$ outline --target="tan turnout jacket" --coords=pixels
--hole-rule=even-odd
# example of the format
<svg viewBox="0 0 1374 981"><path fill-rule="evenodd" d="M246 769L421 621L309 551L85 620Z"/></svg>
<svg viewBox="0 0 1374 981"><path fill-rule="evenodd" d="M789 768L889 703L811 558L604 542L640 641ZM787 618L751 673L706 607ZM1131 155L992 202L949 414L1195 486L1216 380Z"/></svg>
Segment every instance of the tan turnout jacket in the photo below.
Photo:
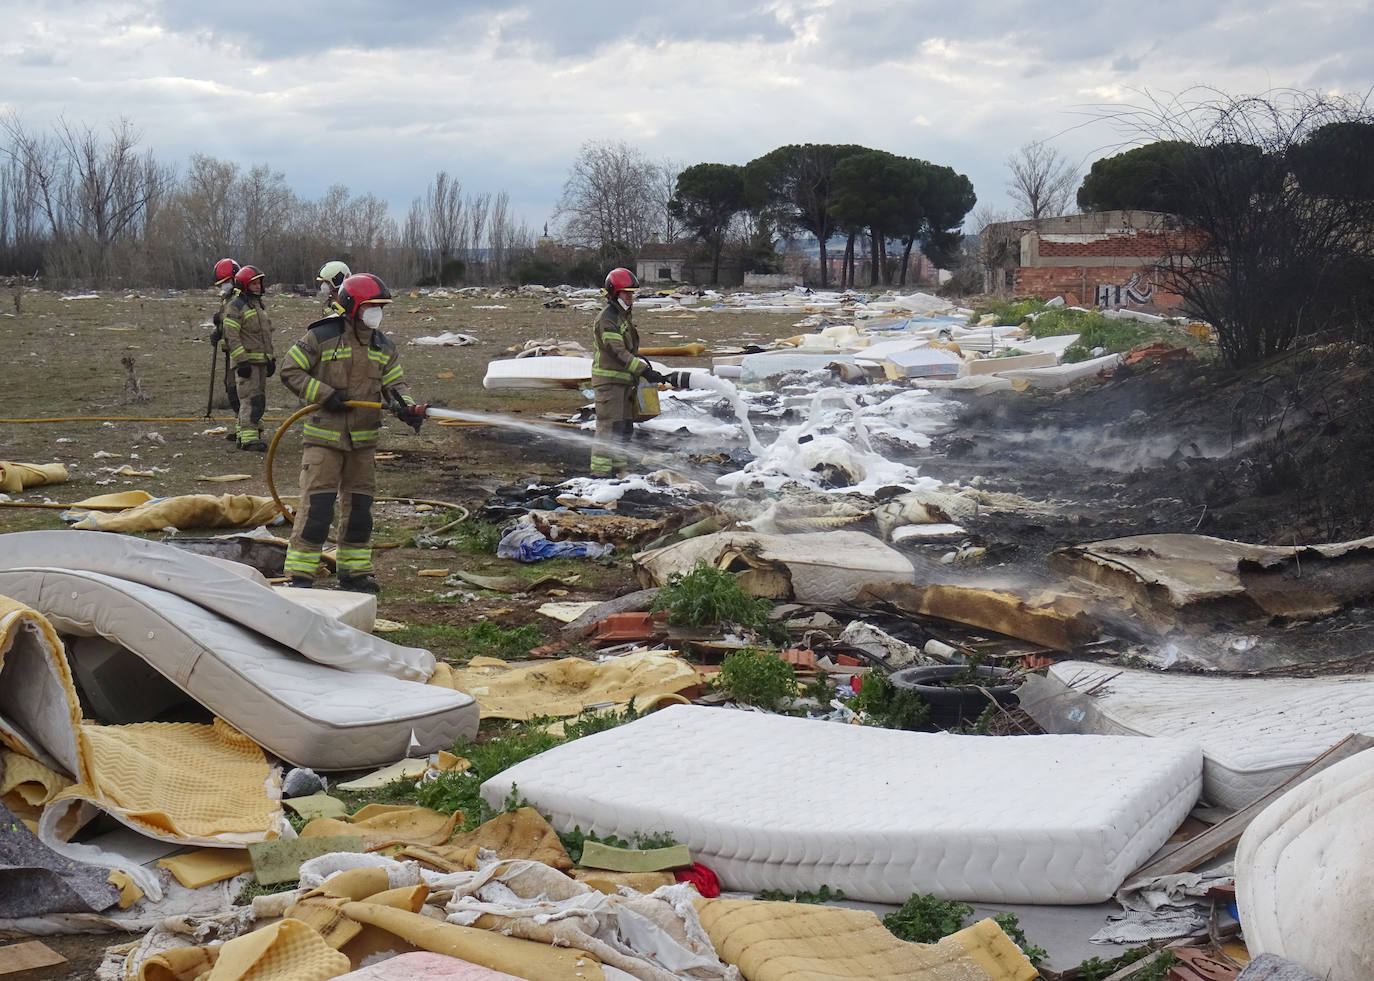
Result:
<svg viewBox="0 0 1374 981"><path fill-rule="evenodd" d="M283 384L296 395L308 401L323 404L335 390L343 390L350 400L381 402L384 389L408 404L414 404L404 380L397 347L382 331L374 331L361 322L338 316L315 322L289 350L280 373ZM350 407L339 413L323 409L307 417L304 428L304 444L346 450L375 446L380 434L381 410L371 408Z"/></svg>

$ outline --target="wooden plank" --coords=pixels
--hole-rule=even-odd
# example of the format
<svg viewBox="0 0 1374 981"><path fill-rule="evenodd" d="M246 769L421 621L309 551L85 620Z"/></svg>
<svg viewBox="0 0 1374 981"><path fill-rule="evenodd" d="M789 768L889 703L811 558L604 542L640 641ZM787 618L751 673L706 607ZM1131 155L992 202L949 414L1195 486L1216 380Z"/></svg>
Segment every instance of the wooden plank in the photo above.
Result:
<svg viewBox="0 0 1374 981"><path fill-rule="evenodd" d="M1374 746L1374 738L1359 734L1351 734L1328 750L1283 784L1250 805L1167 853L1139 868L1124 880L1126 884L1159 876L1191 871L1232 846L1258 814L1290 789L1332 765Z"/></svg>
<svg viewBox="0 0 1374 981"><path fill-rule="evenodd" d="M39 941L28 941L21 943L0 947L0 981L37 981L41 979L55 977L66 972L67 959Z"/></svg>

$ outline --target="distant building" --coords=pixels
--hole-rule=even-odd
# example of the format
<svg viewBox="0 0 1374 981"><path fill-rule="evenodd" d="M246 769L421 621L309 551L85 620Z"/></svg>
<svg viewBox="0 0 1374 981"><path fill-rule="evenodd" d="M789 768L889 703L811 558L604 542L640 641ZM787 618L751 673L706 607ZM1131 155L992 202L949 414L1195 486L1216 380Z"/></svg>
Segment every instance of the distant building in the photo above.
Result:
<svg viewBox="0 0 1374 981"><path fill-rule="evenodd" d="M689 264L688 248L681 244L650 242L640 247L636 259L636 275L641 283L679 283L688 281L684 271Z"/></svg>
<svg viewBox="0 0 1374 981"><path fill-rule="evenodd" d="M990 224L980 231L979 249L984 273L985 293L1063 298L1068 304L1109 308L1154 306L1168 308L1181 306L1182 298L1167 289L1158 268L1165 259L1184 250L1189 236L1171 215L1145 211L1112 211Z"/></svg>

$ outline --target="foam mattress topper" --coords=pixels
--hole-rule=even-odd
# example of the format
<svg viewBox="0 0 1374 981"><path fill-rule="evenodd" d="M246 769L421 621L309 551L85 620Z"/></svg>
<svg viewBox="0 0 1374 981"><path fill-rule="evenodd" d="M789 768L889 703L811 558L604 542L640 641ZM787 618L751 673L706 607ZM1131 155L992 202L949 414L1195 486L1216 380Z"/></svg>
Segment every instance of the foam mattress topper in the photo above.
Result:
<svg viewBox="0 0 1374 981"><path fill-rule="evenodd" d="M36 568L0 570L0 592L41 612L60 633L102 637L138 656L188 695L269 751L291 763L329 771L382 765L415 753L450 748L455 741L476 735L479 708L469 694L372 672L344 671L311 661L241 625L170 593L96 573Z"/></svg>
<svg viewBox="0 0 1374 981"><path fill-rule="evenodd" d="M1127 876L1165 842L1197 802L1203 761L1197 745L1179 740L1099 736L984 737L898 731L699 706L671 706L626 725L564 744L502 772L481 785L483 799L497 807L513 789L550 818L555 828L624 837L667 831L718 874L727 890L842 890L852 899L899 904L917 892L968 901L1052 904L1092 903L1107 900Z"/></svg>
<svg viewBox="0 0 1374 981"><path fill-rule="evenodd" d="M1204 755L1204 798L1220 806L1239 810L1271 791L1352 732L1374 735L1374 676L1333 676L1318 678L1240 678L1128 669L1077 661L1063 661L1052 666L1044 679L1031 676L1018 692L1022 707L1048 732L1180 737L1198 743Z"/></svg>

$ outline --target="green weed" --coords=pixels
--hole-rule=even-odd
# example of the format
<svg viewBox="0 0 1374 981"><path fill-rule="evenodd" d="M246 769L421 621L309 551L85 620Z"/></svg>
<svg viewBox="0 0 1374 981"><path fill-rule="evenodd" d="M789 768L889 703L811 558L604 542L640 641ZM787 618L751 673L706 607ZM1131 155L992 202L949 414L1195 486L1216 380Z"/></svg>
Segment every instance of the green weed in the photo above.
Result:
<svg viewBox="0 0 1374 981"><path fill-rule="evenodd" d="M1021 299L995 299L977 307L967 323L974 326L984 316L991 314L995 316L998 325L1020 325L1030 313L1036 313L1044 309L1044 301L1038 298L1025 298Z"/></svg>
<svg viewBox="0 0 1374 981"><path fill-rule="evenodd" d="M1077 967L1077 975L1080 981L1101 981L1127 966L1140 960L1153 953L1156 948L1143 946L1130 949L1118 957L1105 960L1095 957L1088 958ZM1132 977L1132 981L1165 981L1170 967L1179 963L1179 959L1171 952L1166 952L1164 955Z"/></svg>
<svg viewBox="0 0 1374 981"><path fill-rule="evenodd" d="M1037 338L1078 333L1079 337L1064 353L1063 362L1072 363L1088 359L1095 348L1102 347L1107 354L1124 352L1161 336L1157 328L1132 320L1107 318L1099 312L1058 308L1044 311L1030 324L1030 333Z"/></svg>
<svg viewBox="0 0 1374 981"><path fill-rule="evenodd" d="M293 890L299 887L299 880L293 880L265 886L258 883L256 879L246 880L232 902L234 906L248 906L252 904L254 898Z"/></svg>
<svg viewBox="0 0 1374 981"><path fill-rule="evenodd" d="M680 843L668 832L636 833L633 837L633 843L614 835L601 836L590 832L582 832L579 826L575 826L571 831L558 833L559 838L573 863L580 863L586 842L598 842L613 848L649 850L670 847Z"/></svg>
<svg viewBox="0 0 1374 981"><path fill-rule="evenodd" d="M784 699L797 696L798 688L793 666L773 652L747 647L727 654L712 685L736 701L774 710Z"/></svg>
<svg viewBox="0 0 1374 981"><path fill-rule="evenodd" d="M546 727L549 720L533 720L494 734L488 740L455 745L453 752L469 760L470 768L462 773L445 773L412 789L415 803L443 813L462 812L463 819L459 830L472 830L502 811L493 810L481 797L479 791L483 782L524 760L540 754L564 742L631 721L639 715L631 704L626 710L582 715L567 722L562 736L549 732ZM502 810L510 810L526 804L513 789Z"/></svg>
<svg viewBox="0 0 1374 981"><path fill-rule="evenodd" d="M1033 966L1038 968L1046 957L1048 952L1043 948L1030 943L1019 923L1017 915L1007 912L994 913L992 918L1009 938L1018 946Z"/></svg>
<svg viewBox="0 0 1374 981"><path fill-rule="evenodd" d="M501 627L489 620L481 620L458 629L465 653L470 657L481 654L507 660L526 658L530 649L544 644L545 637L538 627L532 623L509 629Z"/></svg>
<svg viewBox="0 0 1374 981"><path fill-rule="evenodd" d="M850 708L866 717L866 724L877 727L914 731L923 728L929 720L929 707L917 692L895 687L885 675L875 671L865 676L859 691L848 703Z"/></svg>
<svg viewBox="0 0 1374 981"><path fill-rule="evenodd" d="M934 943L962 928L964 919L972 914L972 907L963 902L938 899L931 894L921 895L913 894L900 909L884 917L883 924L892 934L903 940L919 943Z"/></svg>
<svg viewBox="0 0 1374 981"><path fill-rule="evenodd" d="M713 627L722 623L730 623L753 629L774 638L785 628L771 619L772 604L769 600L748 595L729 572L713 568L702 561L687 573L674 573L660 590L651 606L651 611L668 610L671 624L689 627Z"/></svg>
<svg viewBox="0 0 1374 981"><path fill-rule="evenodd" d="M498 524L471 518L445 533L447 546L450 550L460 554L493 556L501 536L501 528Z"/></svg>

